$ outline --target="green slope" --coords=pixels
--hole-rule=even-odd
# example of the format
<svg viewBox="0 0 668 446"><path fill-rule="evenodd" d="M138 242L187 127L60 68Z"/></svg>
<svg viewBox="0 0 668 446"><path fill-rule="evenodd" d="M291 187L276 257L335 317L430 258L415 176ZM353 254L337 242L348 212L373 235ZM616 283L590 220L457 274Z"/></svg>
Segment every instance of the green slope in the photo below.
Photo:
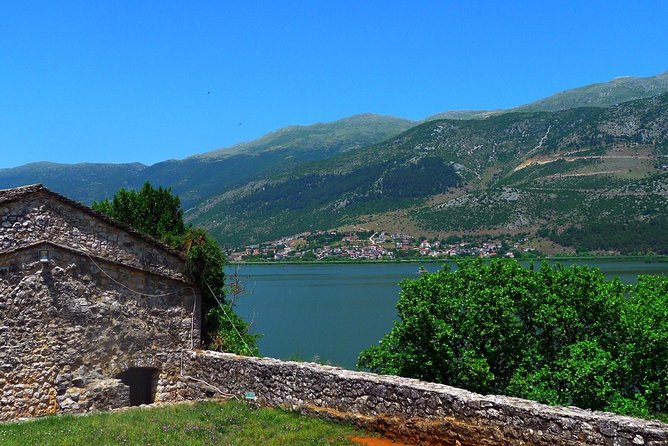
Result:
<svg viewBox="0 0 668 446"><path fill-rule="evenodd" d="M0 188L8 188L31 184L40 183L53 190L81 202L88 203L102 198L111 196L122 187L133 187L136 183L136 179L147 166L139 163L123 164L97 164L93 163L71 164L60 164L48 162L37 162L14 168L0 169Z"/></svg>
<svg viewBox="0 0 668 446"><path fill-rule="evenodd" d="M39 182L55 191L85 203L110 197L121 187L132 188L140 187L146 180L155 185L170 187L181 197L183 205L187 208L226 191L265 176L271 176L307 162L324 159L339 153L370 145L396 135L413 126L414 122L393 117L365 114L327 123L320 123L308 126L294 126L279 130L254 141L180 160L169 160L148 167L140 164L79 164L71 165L42 162L9 169L0 169L0 187L6 188Z"/></svg>
<svg viewBox="0 0 668 446"><path fill-rule="evenodd" d="M328 123L320 123L308 126L293 126L270 133L257 140L177 161L168 161L151 166L142 173L142 178L156 184L169 185L180 196L186 208L255 180L276 175L307 162L322 160L340 153L355 150L378 142L399 134L415 124L411 121L380 115L364 114Z"/></svg>
<svg viewBox="0 0 668 446"><path fill-rule="evenodd" d="M642 78L629 76L616 78L610 81L602 83L597 83L578 88L567 90L523 106L517 107L513 111L556 111L585 106L600 107L607 107L617 104L658 95L668 92L668 71L655 76Z"/></svg>
<svg viewBox="0 0 668 446"><path fill-rule="evenodd" d="M441 119L483 119L497 114L511 112L546 111L558 111L581 107L607 107L629 101L655 96L668 92L668 71L658 75L644 78L631 76L619 77L607 82L597 83L564 91L536 101L507 110L459 110L443 112L429 117L425 121Z"/></svg>
<svg viewBox="0 0 668 446"><path fill-rule="evenodd" d="M196 159L230 157L241 153L246 154L255 154L270 151L286 151L290 153L317 151L326 154L338 153L361 148L396 135L415 125L413 121L398 118L367 113L353 116L326 123L318 123L307 126L290 126L270 133L256 140L235 145L229 148L217 150L192 157Z"/></svg>
<svg viewBox="0 0 668 446"><path fill-rule="evenodd" d="M455 121L450 120L432 121L415 127L387 141L317 162L306 164L280 175L247 184L196 207L188 214L191 220L206 227L228 244L255 243L307 230L328 228L365 221L379 221L381 215L400 210L425 232L445 234L456 231L525 231L535 233L540 229L551 228L558 233L576 223L590 220L591 210L601 216L604 208L616 217L624 209L629 220L640 221L648 214L652 219L663 214L662 206L665 195L652 195L644 206L630 207L622 192L649 178L662 178L662 165L668 142L668 94L607 108L582 108L558 112L508 113L481 120ZM638 190L637 196L651 196L647 190ZM456 199L447 194L457 190Z"/></svg>

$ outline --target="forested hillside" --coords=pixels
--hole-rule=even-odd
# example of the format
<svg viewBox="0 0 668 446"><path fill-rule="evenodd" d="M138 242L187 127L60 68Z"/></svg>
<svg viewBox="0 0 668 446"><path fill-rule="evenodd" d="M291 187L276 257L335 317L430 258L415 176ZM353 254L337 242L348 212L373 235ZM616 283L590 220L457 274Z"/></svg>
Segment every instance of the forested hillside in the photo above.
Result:
<svg viewBox="0 0 668 446"><path fill-rule="evenodd" d="M92 163L72 164L61 164L49 162L37 162L14 168L0 169L0 189L40 183L52 190L79 201L89 204L93 201L112 196L120 188L136 187L136 179L147 166L139 163L125 164L96 164Z"/></svg>
<svg viewBox="0 0 668 446"><path fill-rule="evenodd" d="M444 235L454 232L525 232L584 249L627 252L664 250L660 231L652 230L666 218L668 192L665 169L668 161L668 94L606 108L582 108L558 112L508 113L481 120L436 120L417 126L387 141L325 160L307 164L278 176L247 184L192 210L189 218L207 227L226 243L233 244L257 242L301 231L357 223L387 230L399 229L408 222L423 233ZM590 243L581 247L575 242L602 225L618 231L623 226L630 230L654 231L659 239L637 246L633 243Z"/></svg>

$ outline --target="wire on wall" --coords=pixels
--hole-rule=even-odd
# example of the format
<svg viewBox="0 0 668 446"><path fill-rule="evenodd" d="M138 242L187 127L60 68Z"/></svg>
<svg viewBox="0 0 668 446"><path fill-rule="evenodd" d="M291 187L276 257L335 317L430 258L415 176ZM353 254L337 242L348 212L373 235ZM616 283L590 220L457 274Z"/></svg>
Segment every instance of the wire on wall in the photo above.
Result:
<svg viewBox="0 0 668 446"><path fill-rule="evenodd" d="M252 351L247 343L241 334L238 330L236 326L227 313L223 305L216 294L213 291L209 284L205 281L206 284L209 290L214 297L223 312L223 313L230 323L246 348L247 354L251 354Z"/></svg>
<svg viewBox="0 0 668 446"><path fill-rule="evenodd" d="M190 287L184 287L178 290L167 293L161 294L151 294L143 293L132 288L120 282L112 277L103 269L100 266L92 257L90 254L85 251L82 251L101 272L105 276L113 282L122 287L138 295L146 297L153 297L157 298L161 297L165 297L176 294L180 292L184 289L193 289Z"/></svg>
<svg viewBox="0 0 668 446"><path fill-rule="evenodd" d="M193 309L191 315L191 325L190 336L191 348L195 349L194 332L194 326L195 314L197 306L196 292L194 288L190 287L185 287L172 292L161 294L149 294L140 292L120 282L109 275L92 257L88 252L82 250L82 251L98 269L102 274L118 285L138 295L145 297L155 297L153 298L165 297L179 293L183 290L188 289L192 291L193 295Z"/></svg>

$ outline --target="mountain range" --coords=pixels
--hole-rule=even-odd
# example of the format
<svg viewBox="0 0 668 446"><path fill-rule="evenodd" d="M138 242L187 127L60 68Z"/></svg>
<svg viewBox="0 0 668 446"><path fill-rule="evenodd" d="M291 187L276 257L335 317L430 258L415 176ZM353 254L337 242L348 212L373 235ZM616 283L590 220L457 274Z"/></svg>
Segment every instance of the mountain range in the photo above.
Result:
<svg viewBox="0 0 668 446"><path fill-rule="evenodd" d="M0 171L0 188L39 182L57 192L86 203L112 196L120 187L135 188L146 182L171 188L181 199L189 221L205 227L225 245L236 246L265 241L308 230L362 227L373 230L402 231L433 237L471 233L487 235L524 234L535 239L542 250L574 249L611 252L665 252L668 245L668 72L649 78L623 78L570 90L509 110L445 112L419 122L367 113L328 123L283 128L257 140L179 160L171 160L148 166L141 164L84 164L68 165L42 162Z"/></svg>

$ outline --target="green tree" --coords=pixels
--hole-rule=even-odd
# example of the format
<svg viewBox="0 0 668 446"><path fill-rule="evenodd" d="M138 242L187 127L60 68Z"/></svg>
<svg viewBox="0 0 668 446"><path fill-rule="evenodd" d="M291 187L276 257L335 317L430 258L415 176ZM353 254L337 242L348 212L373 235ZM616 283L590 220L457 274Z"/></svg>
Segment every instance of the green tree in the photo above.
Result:
<svg viewBox="0 0 668 446"><path fill-rule="evenodd" d="M93 209L103 213L143 233L153 237L174 248L181 250L186 259L186 271L202 293L202 332L204 344L207 348L249 355L258 355L257 335L251 334L249 325L234 312L234 302L226 298L226 288L224 268L226 259L217 242L202 229L189 227L185 224L179 198L173 194L169 188L155 188L147 181L139 191L120 189L112 199L93 203Z"/></svg>
<svg viewBox="0 0 668 446"><path fill-rule="evenodd" d="M130 226L136 230L167 243L175 247L186 232L186 228L183 218L183 214L178 196L173 195L170 188L154 188L147 181L139 191L120 189L111 200L106 199L99 202L93 202L92 208Z"/></svg>
<svg viewBox="0 0 668 446"><path fill-rule="evenodd" d="M495 393L528 398L551 404L570 405L642 416L666 412L668 365L668 277L641 277L637 286L625 287L618 279L607 281L599 270L585 267L541 264L540 268L524 268L514 260L499 259L488 262L467 260L459 262L457 271L448 268L401 282L402 291L397 306L400 319L378 345L361 352L358 365L376 372L393 374L444 383L483 393Z"/></svg>

